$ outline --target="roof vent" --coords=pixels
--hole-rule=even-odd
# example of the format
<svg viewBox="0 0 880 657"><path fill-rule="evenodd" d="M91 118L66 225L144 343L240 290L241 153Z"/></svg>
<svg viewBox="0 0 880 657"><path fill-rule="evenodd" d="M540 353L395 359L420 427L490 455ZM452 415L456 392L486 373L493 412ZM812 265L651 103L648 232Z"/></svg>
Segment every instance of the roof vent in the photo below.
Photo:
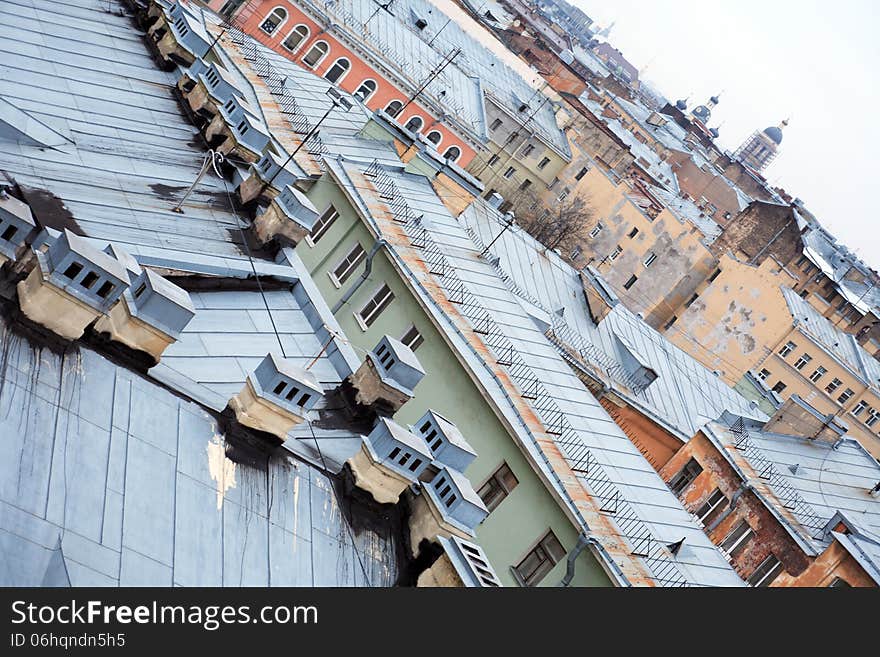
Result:
<svg viewBox="0 0 880 657"><path fill-rule="evenodd" d="M474 537L474 528L483 521L488 514L488 510L474 490L469 480L460 472L447 466L442 466L430 482L423 486L421 495L416 496L412 503L409 523L410 531L410 544L415 553L423 539L434 542L443 537L457 536L465 539Z"/></svg>
<svg viewBox="0 0 880 657"><path fill-rule="evenodd" d="M235 96L220 107L218 112L205 129L205 138L208 143L214 145L217 151L225 155L233 152L240 158L249 163L258 162L270 141L270 136L261 117L252 111L246 101L239 96Z"/></svg>
<svg viewBox="0 0 880 657"><path fill-rule="evenodd" d="M798 463L796 463L788 466L788 468L792 474L797 474L799 470L800 467Z"/></svg>
<svg viewBox="0 0 880 657"><path fill-rule="evenodd" d="M180 2L176 2L161 13L148 30L148 34L155 42L160 55L165 62L182 62L189 65L199 56L205 56L211 44L211 39L197 18L182 6Z"/></svg>
<svg viewBox="0 0 880 657"><path fill-rule="evenodd" d="M442 465L447 465L463 472L473 461L477 457L476 453L453 423L435 411L429 409L415 425L414 432L423 437L433 454L435 463Z"/></svg>
<svg viewBox="0 0 880 657"><path fill-rule="evenodd" d="M229 404L240 424L272 434L283 442L292 428L306 419L308 413L323 396L323 390L314 374L277 355L269 353L252 373L248 375L243 389L230 400Z"/></svg>
<svg viewBox="0 0 880 657"><path fill-rule="evenodd" d="M431 451L423 438L408 431L390 419L382 417L378 422L369 435L363 438L360 450L346 462L353 475L356 486L370 493L378 503L397 503L401 494L412 484L418 481L419 477L431 463L432 457Z"/></svg>
<svg viewBox="0 0 880 657"><path fill-rule="evenodd" d="M274 238L281 238L290 242L295 246L300 240L310 233L318 217L318 212L312 203L304 194L294 187L288 185L272 200L267 209L258 214L253 224L254 235L260 244L266 244Z"/></svg>
<svg viewBox="0 0 880 657"><path fill-rule="evenodd" d="M95 325L95 331L110 333L112 339L133 348L150 354L157 364L164 350L178 339L180 334L196 313L189 295L186 291L150 270L142 270L139 274L131 278L131 285L123 294L122 301L111 309L108 315L101 317Z"/></svg>
<svg viewBox="0 0 880 657"><path fill-rule="evenodd" d="M439 537L438 541L443 549L443 554L426 570L421 573L417 581L417 587L499 587L503 586L484 552L476 543L453 536L449 538Z"/></svg>
<svg viewBox="0 0 880 657"><path fill-rule="evenodd" d="M357 371L349 376L348 380L357 392L356 401L367 406L375 405L388 414L393 414L414 395L414 389L425 373L417 358L411 349L398 340L385 335L373 351L368 353L364 361Z"/></svg>
<svg viewBox="0 0 880 657"><path fill-rule="evenodd" d="M202 60L198 60L191 65L178 82L178 86L184 88L192 84L192 89L185 93L185 98L191 109L195 112L203 111L213 116L218 112L219 108L231 100L242 96L242 92L227 71L216 63L206 64Z"/></svg>
<svg viewBox="0 0 880 657"><path fill-rule="evenodd" d="M259 197L265 197L270 200L278 195L280 191L295 184L298 178L291 165L287 161L289 157L280 157L273 152L267 152L254 164L250 165L247 174L237 185L237 192L242 203L247 203Z"/></svg>
<svg viewBox="0 0 880 657"><path fill-rule="evenodd" d="M36 227L31 211L27 204L12 196L4 189L0 187L0 265L9 260L15 260L19 249L23 246Z"/></svg>
<svg viewBox="0 0 880 657"><path fill-rule="evenodd" d="M673 555L677 555L680 551L684 544L686 539L683 538L675 542L668 544L667 543L667 547Z"/></svg>
<svg viewBox="0 0 880 657"><path fill-rule="evenodd" d="M36 264L26 279L17 284L19 306L28 318L70 341L81 337L86 327L110 309L117 301L129 284L126 270L117 260L91 246L85 238L76 235L65 229L44 253L36 252Z"/></svg>
<svg viewBox="0 0 880 657"><path fill-rule="evenodd" d="M880 481L878 481L878 482L871 490L870 488L869 494L873 497L880 497Z"/></svg>

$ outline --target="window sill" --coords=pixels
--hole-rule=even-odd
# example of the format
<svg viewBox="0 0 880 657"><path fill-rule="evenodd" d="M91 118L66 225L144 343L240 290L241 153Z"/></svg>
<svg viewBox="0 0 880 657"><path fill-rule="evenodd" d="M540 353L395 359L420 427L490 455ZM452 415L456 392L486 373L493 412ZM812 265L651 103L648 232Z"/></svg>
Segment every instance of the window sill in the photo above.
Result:
<svg viewBox="0 0 880 657"><path fill-rule="evenodd" d="M355 312L353 315L356 322L362 331L365 332L370 328L368 327L359 313Z"/></svg>

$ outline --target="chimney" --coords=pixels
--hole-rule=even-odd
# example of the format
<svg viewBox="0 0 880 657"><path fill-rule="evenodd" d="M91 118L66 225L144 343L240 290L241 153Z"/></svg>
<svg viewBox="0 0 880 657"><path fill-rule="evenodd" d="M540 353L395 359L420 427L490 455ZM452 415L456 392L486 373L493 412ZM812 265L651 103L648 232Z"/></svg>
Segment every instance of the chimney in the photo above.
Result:
<svg viewBox="0 0 880 657"><path fill-rule="evenodd" d="M488 511L481 499L474 490L470 482L462 473L451 467L442 465L431 481L423 485L420 494L413 496L409 521L410 544L414 557L419 551L419 547L422 541L436 542L442 537L448 538L452 536L469 539L474 537L474 529L488 516Z"/></svg>
<svg viewBox="0 0 880 657"><path fill-rule="evenodd" d="M477 457L476 453L453 423L435 411L429 409L415 424L414 432L425 440L431 450L435 464L440 465L447 465L463 472L473 461Z"/></svg>
<svg viewBox="0 0 880 657"><path fill-rule="evenodd" d="M0 267L8 260L15 260L20 248L25 245L26 241L36 229L36 225L29 207L23 202L9 194L4 188L0 188Z"/></svg>
<svg viewBox="0 0 880 657"><path fill-rule="evenodd" d="M267 208L258 214L252 225L253 233L258 243L263 245L277 238L288 241L294 246L303 238L310 233L318 217L318 212L310 200L301 192L293 186L287 185L271 202Z"/></svg>
<svg viewBox="0 0 880 657"><path fill-rule="evenodd" d="M182 331L195 315L195 310L188 293L183 289L150 270L143 270L133 276L130 268L126 266L131 283L122 296L121 301L112 308L107 315L101 317L94 326L96 331L108 333L113 340L149 354L158 363L164 350L178 339Z"/></svg>
<svg viewBox="0 0 880 657"><path fill-rule="evenodd" d="M358 370L349 376L347 380L356 391L356 401L386 415L392 415L414 396L414 389L426 373L411 349L398 340L385 335L374 350L368 353Z"/></svg>
<svg viewBox="0 0 880 657"><path fill-rule="evenodd" d="M490 196L487 201L490 206L496 209L500 207L504 200L502 196L496 192L493 192Z"/></svg>
<svg viewBox="0 0 880 657"><path fill-rule="evenodd" d="M764 431L807 438L833 444L843 437L848 430L848 425L843 421L832 414L823 414L797 395L793 395L782 404L771 418L764 426Z"/></svg>
<svg viewBox="0 0 880 657"><path fill-rule="evenodd" d="M259 197L264 197L270 201L288 186L293 186L297 181L297 176L290 168L282 166L288 158L285 152L282 158L272 152L268 152L254 164L250 165L247 171L247 177L243 177L237 184L237 191L241 202L245 204Z"/></svg>
<svg viewBox="0 0 880 657"><path fill-rule="evenodd" d="M269 353L252 373L248 375L243 389L230 399L229 406L234 412L238 421L245 426L272 434L282 442L286 440L288 432L296 425L306 420L308 413L323 396L323 390L314 374L277 355Z"/></svg>
<svg viewBox="0 0 880 657"><path fill-rule="evenodd" d="M363 438L360 450L347 461L357 487L371 494L379 504L396 504L404 491L412 484L416 483L421 475L431 463L432 453L423 438L408 431L389 418L381 417L369 435Z"/></svg>
<svg viewBox="0 0 880 657"><path fill-rule="evenodd" d="M418 576L417 587L499 587L503 586L483 550L475 543L462 539L457 536L447 538L441 536L438 540L443 552L433 564Z"/></svg>
<svg viewBox="0 0 880 657"><path fill-rule="evenodd" d="M241 98L244 94L238 87L236 82L223 67L216 63L207 64L201 60L196 60L184 73L178 81L178 88L185 90L184 97L192 111L214 117L222 106L236 98Z"/></svg>
<svg viewBox="0 0 880 657"><path fill-rule="evenodd" d="M78 339L89 325L108 311L118 300L129 284L126 268L111 256L92 247L85 238L76 235L65 229L44 252L37 252L35 265L25 280L19 282L17 286L19 306L26 317L68 340Z"/></svg>
<svg viewBox="0 0 880 657"><path fill-rule="evenodd" d="M262 119L242 97L235 96L219 107L217 113L205 129L204 135L207 142L213 146L217 152L227 155L233 153L239 158L249 163L258 162L270 141L270 136Z"/></svg>
<svg viewBox="0 0 880 657"><path fill-rule="evenodd" d="M178 1L159 12L155 11L151 5L150 12L156 16L156 20L149 28L147 33L156 44L157 49L164 62L169 63L183 62L187 65L191 64L199 55L205 53L211 44L210 37L204 29L198 17L191 10ZM161 4L154 0L154 5Z"/></svg>

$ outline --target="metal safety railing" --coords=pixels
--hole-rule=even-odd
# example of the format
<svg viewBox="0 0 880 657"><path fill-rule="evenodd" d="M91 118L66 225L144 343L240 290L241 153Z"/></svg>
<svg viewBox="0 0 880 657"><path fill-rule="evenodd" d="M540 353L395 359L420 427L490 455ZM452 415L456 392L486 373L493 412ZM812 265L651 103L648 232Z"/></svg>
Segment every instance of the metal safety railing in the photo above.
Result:
<svg viewBox="0 0 880 657"><path fill-rule="evenodd" d="M411 220L404 216L401 222L413 248L418 249L447 296L487 347L515 385L520 396L532 407L547 433L556 442L569 465L604 513L612 517L622 536L629 541L633 555L641 558L657 583L663 586L686 586L690 585L663 541L654 537L649 527L638 515L579 434L535 371L528 364L479 299L461 279L443 251L419 219ZM375 159L363 172L383 197L403 197L391 175ZM394 214L394 204L388 205Z"/></svg>

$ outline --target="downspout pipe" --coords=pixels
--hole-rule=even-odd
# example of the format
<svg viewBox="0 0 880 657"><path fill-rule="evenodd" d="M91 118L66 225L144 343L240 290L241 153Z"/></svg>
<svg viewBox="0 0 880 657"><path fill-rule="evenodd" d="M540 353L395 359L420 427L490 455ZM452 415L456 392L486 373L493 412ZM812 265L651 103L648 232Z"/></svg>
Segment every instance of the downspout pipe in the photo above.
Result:
<svg viewBox="0 0 880 657"><path fill-rule="evenodd" d="M351 298L369 277L371 273L373 260L375 256L381 248L389 245L383 237L375 241L366 259L364 271L359 279L352 285L332 308L331 312L335 315Z"/></svg>
<svg viewBox="0 0 880 657"><path fill-rule="evenodd" d="M583 532L578 535L577 542L567 556L566 573L558 585L560 587L568 587L573 579L575 574L575 568L576 560L583 551L594 539L592 539L589 532Z"/></svg>

